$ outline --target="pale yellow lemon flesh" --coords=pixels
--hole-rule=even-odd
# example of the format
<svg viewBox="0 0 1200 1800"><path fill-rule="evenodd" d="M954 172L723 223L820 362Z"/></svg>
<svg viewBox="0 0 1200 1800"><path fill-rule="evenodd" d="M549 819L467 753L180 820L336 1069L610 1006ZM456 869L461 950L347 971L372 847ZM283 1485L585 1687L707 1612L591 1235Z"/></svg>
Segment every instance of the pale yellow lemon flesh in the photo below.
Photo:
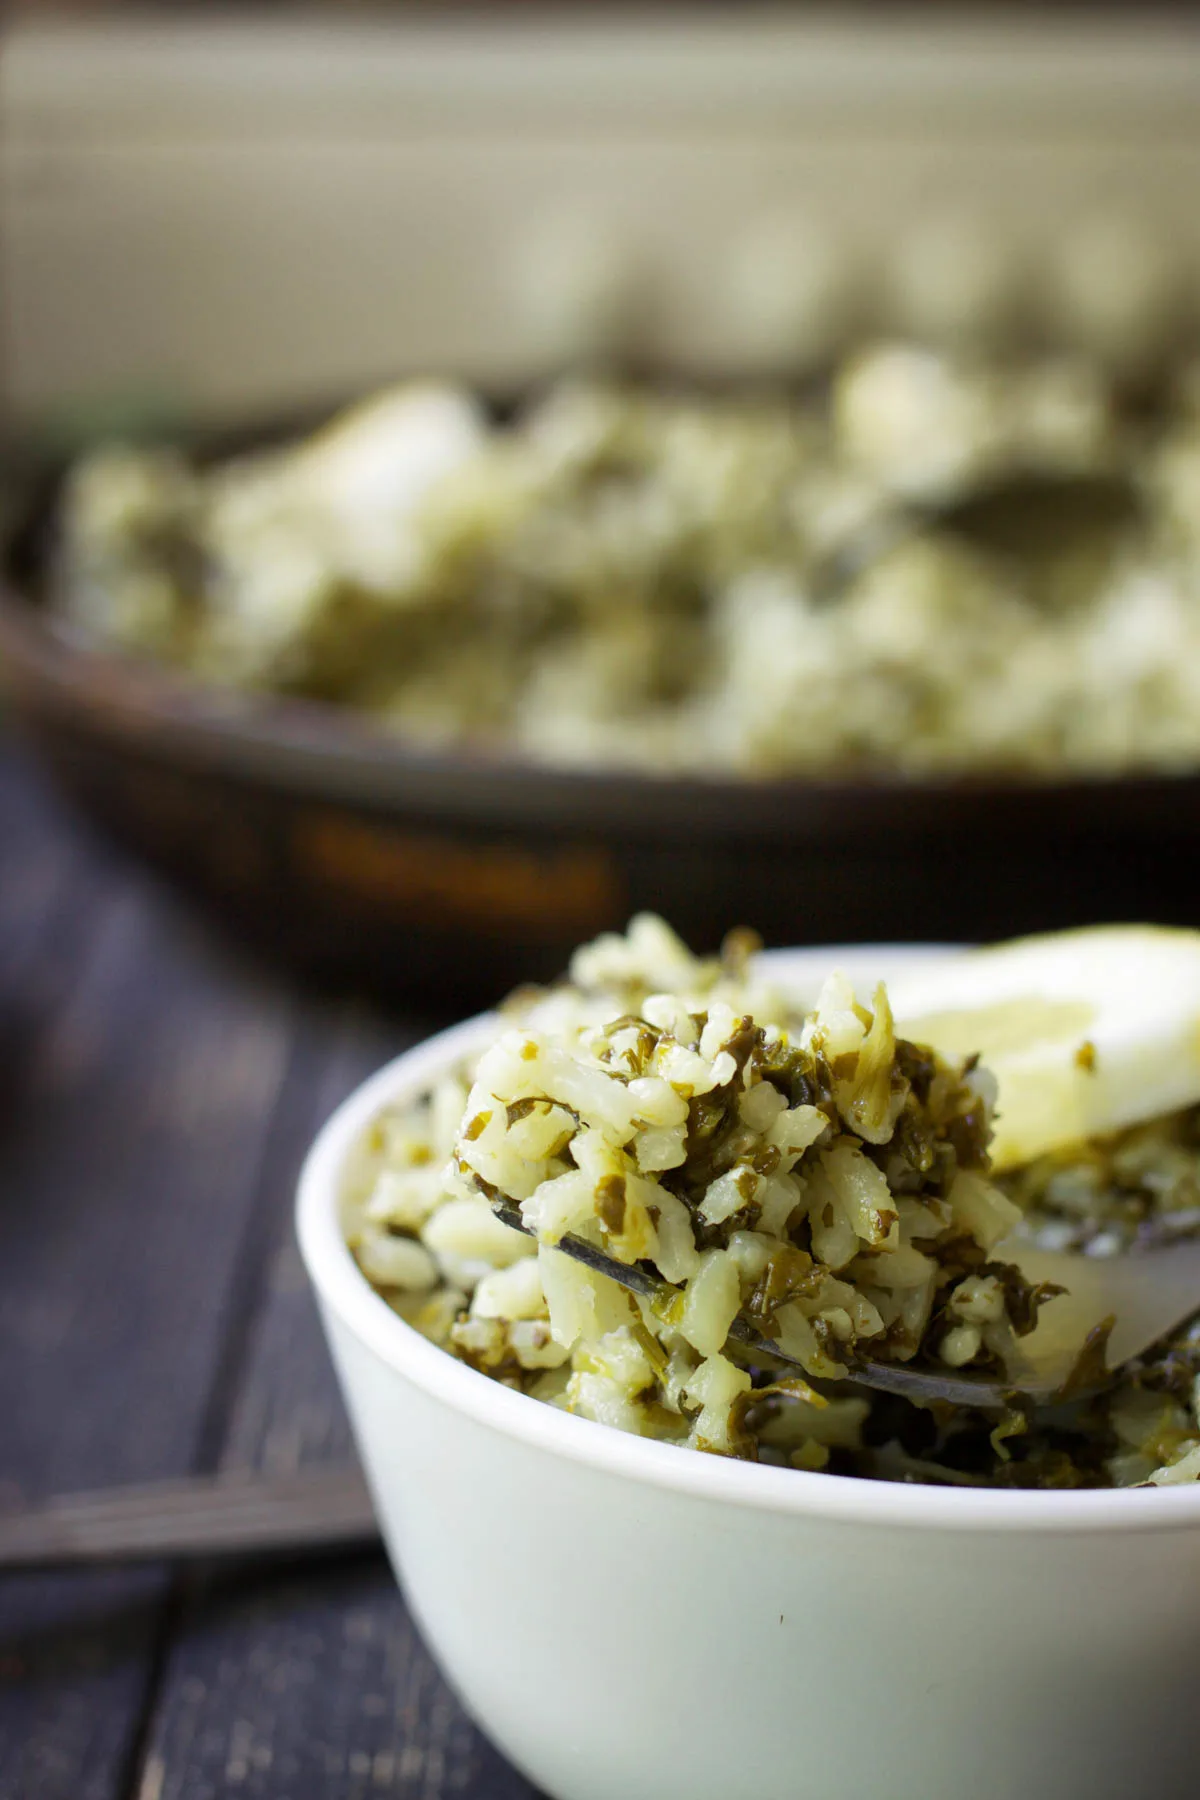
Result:
<svg viewBox="0 0 1200 1800"><path fill-rule="evenodd" d="M992 1160L997 1169L1012 1168L1042 1153L1131 1125L1200 1101L1200 932L1127 924L1030 937L960 954L900 976L888 985L898 1031L954 1060L975 1052L998 1079L999 1092Z"/></svg>

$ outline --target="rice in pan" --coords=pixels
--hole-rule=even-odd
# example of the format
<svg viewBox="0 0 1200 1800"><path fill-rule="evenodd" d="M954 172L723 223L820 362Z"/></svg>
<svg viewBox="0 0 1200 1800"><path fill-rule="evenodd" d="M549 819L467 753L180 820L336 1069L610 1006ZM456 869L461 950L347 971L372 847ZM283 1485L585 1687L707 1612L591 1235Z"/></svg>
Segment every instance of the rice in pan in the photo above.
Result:
<svg viewBox="0 0 1200 1800"><path fill-rule="evenodd" d="M1200 761L1200 380L1181 372L1154 416L1128 417L1098 366L1063 357L969 358L889 343L862 349L835 371L827 396L694 394L566 381L501 422L464 389L428 382L387 391L299 444L202 467L167 449L103 446L81 461L65 486L56 604L76 628L108 647L174 664L221 688L305 696L354 708L413 745L510 753L546 764L756 777L980 771L1104 775L1129 769L1192 770Z"/></svg>

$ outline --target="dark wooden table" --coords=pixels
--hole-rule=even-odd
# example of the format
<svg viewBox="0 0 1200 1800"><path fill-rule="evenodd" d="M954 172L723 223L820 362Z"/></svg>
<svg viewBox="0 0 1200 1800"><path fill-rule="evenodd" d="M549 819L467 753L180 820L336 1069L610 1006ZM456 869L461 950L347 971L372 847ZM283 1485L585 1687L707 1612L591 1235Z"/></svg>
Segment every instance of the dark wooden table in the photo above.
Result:
<svg viewBox="0 0 1200 1800"><path fill-rule="evenodd" d="M442 1020L375 1016L366 1005L310 998L213 941L176 901L67 817L27 762L0 738L0 1503L209 1470L288 1469L349 1459L354 1453L291 1235L291 1199L299 1159L320 1120L367 1071ZM12 1577L0 1582L0 1795L5 1800L362 1800L390 1794L412 1800L528 1800L531 1791L467 1721L418 1639L381 1554L319 1560Z"/></svg>

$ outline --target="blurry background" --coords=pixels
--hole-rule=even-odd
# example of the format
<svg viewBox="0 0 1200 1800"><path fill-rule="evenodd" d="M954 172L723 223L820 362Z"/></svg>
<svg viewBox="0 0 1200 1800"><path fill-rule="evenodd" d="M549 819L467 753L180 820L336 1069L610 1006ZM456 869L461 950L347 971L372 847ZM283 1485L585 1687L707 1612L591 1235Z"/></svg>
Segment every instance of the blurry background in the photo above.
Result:
<svg viewBox="0 0 1200 1800"><path fill-rule="evenodd" d="M737 917L778 938L981 936L1122 913L1191 918L1189 859L1200 813L1200 62L1187 9L438 8L330 6L256 11L23 7L6 28L0 131L3 367L14 589L0 626L19 713L90 808L258 935L374 986L458 973L475 994L560 966L570 943L649 904L707 943ZM389 397L307 452L225 463L382 386ZM405 379L439 384L410 405Z"/></svg>
<svg viewBox="0 0 1200 1800"><path fill-rule="evenodd" d="M358 8L333 6L252 14L163 8L128 19L34 8L10 31L4 78L5 367L12 405L24 415L142 393L226 420L345 396L398 373L434 371L511 387L585 355L625 353L659 370L795 373L871 330L980 342L1017 329L1126 360L1161 353L1164 332L1197 318L1197 75L1191 26L1145 9L971 11L954 7L813 13L808 8L643 10Z"/></svg>

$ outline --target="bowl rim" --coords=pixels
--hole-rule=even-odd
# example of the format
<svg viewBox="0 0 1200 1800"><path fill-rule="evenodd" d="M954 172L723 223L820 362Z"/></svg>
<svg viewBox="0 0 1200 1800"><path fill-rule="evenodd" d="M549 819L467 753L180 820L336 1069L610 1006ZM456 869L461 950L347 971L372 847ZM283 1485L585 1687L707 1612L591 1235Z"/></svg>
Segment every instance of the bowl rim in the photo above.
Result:
<svg viewBox="0 0 1200 1800"><path fill-rule="evenodd" d="M434 1399L492 1431L619 1478L749 1510L802 1515L831 1522L941 1531L1024 1532L1047 1536L1064 1532L1164 1531L1200 1528L1200 1482L1169 1487L1054 1491L946 1488L772 1467L682 1451L680 1446L643 1439L540 1403L494 1382L433 1344L397 1315L372 1288L353 1257L341 1227L341 1178L348 1153L367 1124L384 1106L416 1094L476 1048L495 1030L496 1014L484 1013L438 1033L396 1056L353 1090L320 1129L299 1173L295 1218L301 1257L320 1304L381 1362ZM762 961L782 978L853 964L869 969L872 957L916 961L955 947L931 945L856 945L766 952Z"/></svg>

